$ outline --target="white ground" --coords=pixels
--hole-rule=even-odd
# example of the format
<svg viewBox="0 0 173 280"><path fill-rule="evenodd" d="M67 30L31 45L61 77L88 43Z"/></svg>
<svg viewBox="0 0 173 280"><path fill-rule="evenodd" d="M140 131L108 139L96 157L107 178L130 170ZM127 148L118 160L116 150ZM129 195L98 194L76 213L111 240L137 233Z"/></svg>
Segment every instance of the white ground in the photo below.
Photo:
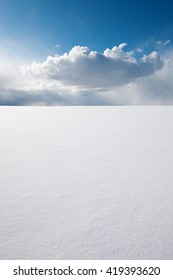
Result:
<svg viewBox="0 0 173 280"><path fill-rule="evenodd" d="M173 259L173 107L0 107L0 259Z"/></svg>

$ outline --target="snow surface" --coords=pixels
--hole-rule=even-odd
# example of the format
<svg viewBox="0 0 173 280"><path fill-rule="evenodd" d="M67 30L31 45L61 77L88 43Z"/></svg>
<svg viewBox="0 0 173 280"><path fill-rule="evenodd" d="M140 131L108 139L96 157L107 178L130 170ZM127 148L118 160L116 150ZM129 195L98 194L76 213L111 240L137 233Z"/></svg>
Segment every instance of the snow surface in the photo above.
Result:
<svg viewBox="0 0 173 280"><path fill-rule="evenodd" d="M0 259L173 259L173 134L173 107L154 107L0 107Z"/></svg>

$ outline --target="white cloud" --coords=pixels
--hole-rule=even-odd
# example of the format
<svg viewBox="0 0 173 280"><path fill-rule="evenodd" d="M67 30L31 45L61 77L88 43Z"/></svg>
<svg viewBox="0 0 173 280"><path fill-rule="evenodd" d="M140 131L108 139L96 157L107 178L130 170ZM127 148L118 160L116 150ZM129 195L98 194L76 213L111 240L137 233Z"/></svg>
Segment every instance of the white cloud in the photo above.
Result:
<svg viewBox="0 0 173 280"><path fill-rule="evenodd" d="M166 46L170 44L171 42L171 40L168 40L164 41L158 40L157 42L156 40L156 45L159 46Z"/></svg>
<svg viewBox="0 0 173 280"><path fill-rule="evenodd" d="M137 48L135 51L138 53L141 53L145 50L141 48Z"/></svg>
<svg viewBox="0 0 173 280"><path fill-rule="evenodd" d="M125 52L123 48L127 45L125 43L111 49L107 49L101 54L95 51L91 51L88 47L75 46L70 52L60 56L49 56L44 62L40 63L33 62L29 64L24 64L21 68L8 60L7 63L1 59L0 70L0 105L155 105L173 105L173 83L172 79L173 67L173 52L166 53L162 59L160 57L158 53L154 51L148 55L144 55L139 61L135 57L135 52Z"/></svg>
<svg viewBox="0 0 173 280"><path fill-rule="evenodd" d="M163 62L157 52L154 52L149 55L145 55L141 60L137 61L131 52L126 52L122 49L126 46L125 42L117 47L116 46L111 49L106 49L103 54L91 50L87 47L75 46L70 52L60 56L49 56L44 62L40 63L34 62L28 65L23 66L22 70L25 75L29 75L35 78L41 78L55 80L65 85L89 88L111 87L126 84L140 77L151 75L163 66Z"/></svg>
<svg viewBox="0 0 173 280"><path fill-rule="evenodd" d="M0 89L5 88L15 88L19 86L19 85L23 85L24 80L22 76L20 71L20 67L15 63L13 62L9 59L3 59L5 58L1 59L0 60Z"/></svg>

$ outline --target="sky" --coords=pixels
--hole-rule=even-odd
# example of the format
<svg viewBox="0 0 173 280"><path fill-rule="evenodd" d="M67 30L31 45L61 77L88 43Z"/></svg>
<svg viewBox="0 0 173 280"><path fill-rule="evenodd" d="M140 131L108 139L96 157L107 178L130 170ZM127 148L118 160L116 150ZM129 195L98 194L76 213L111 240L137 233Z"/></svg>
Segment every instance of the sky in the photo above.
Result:
<svg viewBox="0 0 173 280"><path fill-rule="evenodd" d="M32 0L28 1L20 0L0 0L0 105L173 105L173 84L172 80L173 60L173 19L172 14L173 2L169 0L161 1L149 0L143 1L131 0L127 1L105 0L90 0L86 1L78 0Z"/></svg>

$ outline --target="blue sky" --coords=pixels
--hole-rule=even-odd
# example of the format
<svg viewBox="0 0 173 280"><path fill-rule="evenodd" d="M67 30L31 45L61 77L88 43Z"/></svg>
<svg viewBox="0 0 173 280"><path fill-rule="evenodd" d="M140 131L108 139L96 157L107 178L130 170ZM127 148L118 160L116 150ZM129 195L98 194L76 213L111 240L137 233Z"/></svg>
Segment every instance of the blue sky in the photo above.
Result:
<svg viewBox="0 0 173 280"><path fill-rule="evenodd" d="M32 0L28 1L24 0L0 0L0 39L14 40L22 42L27 45L28 44L35 54L40 55L40 52L36 53L38 45L42 47L41 51L45 53L47 50L54 51L54 45L61 45L61 52L70 50L74 45L83 45L101 51L107 47L111 47L127 41L129 49L141 47L153 48L154 41L172 39L173 35L173 19L172 15L173 5L173 1L141 1L131 0L127 1L105 0L87 0L89 1L73 0L66 1L60 0Z"/></svg>
<svg viewBox="0 0 173 280"><path fill-rule="evenodd" d="M173 19L172 15L173 5L172 1L156 1L152 0L148 1L131 0L127 1L103 0L102 1L94 0L83 1L79 0L32 0L28 1L22 0L0 0L0 39L1 43L0 47L1 63L3 67L0 72L0 80L4 86L1 89L7 88L4 85L7 78L3 72L4 65L10 73L15 72L15 64L38 62L33 71L33 66L25 65L25 74L30 71L30 83L32 75L32 83L43 84L47 85L54 80L61 82L61 92L67 85L74 89L74 86L80 87L81 91L88 90L87 83L82 77L79 83L73 81L78 78L73 78L71 83L65 72L61 80L59 75L55 80L55 73L49 77L48 73L45 74L44 81L40 81L40 75L37 70L45 67L49 68L49 73L52 72L52 65L55 64L59 66L62 61L46 62L48 56L53 56L56 54L63 56L65 52L69 53L75 46L84 46L91 50L102 54L102 62L105 57L104 51L108 48L111 50L114 46L118 46L123 43L127 43L111 54L106 53L108 73L111 66L107 60L116 59L122 62L124 74L125 85L134 83L136 78L141 80L146 76L151 76L162 68L164 63L158 62L158 58L155 54L148 59L143 58L154 51L162 58L167 56L172 57L172 51L173 29ZM121 85L123 79L118 76L119 70L117 60L110 75L113 75L113 70L116 76L114 86ZM140 70L141 75L139 78L133 67L129 68L129 61L136 59L136 66L143 61L143 65ZM92 61L93 65L97 63L99 67L103 67L97 55ZM12 89L18 92L24 89L24 85L18 86ZM108 87L99 86L99 82L94 86L108 92ZM79 67L76 63L72 70L80 73ZM134 76L130 81L131 74L126 69L133 69ZM97 68L94 68L97 77L103 78L100 73L97 73ZM87 75L85 64L84 70L83 75ZM84 51L76 49L78 54ZM62 67L69 69L69 64ZM114 83L108 79L112 87ZM68 56L70 62L72 56ZM146 60L149 64L146 68ZM58 68L58 71L62 71L62 68ZM26 80L29 82L29 75ZM6 56L8 61L4 61ZM81 84L83 84L83 88L81 90ZM127 63L123 64L125 59ZM92 57L88 57L89 61ZM151 60L153 64L151 68ZM17 80L16 76L13 80ZM108 81L104 83L108 85ZM93 84L91 83L90 90ZM87 94L85 91L85 98Z"/></svg>

